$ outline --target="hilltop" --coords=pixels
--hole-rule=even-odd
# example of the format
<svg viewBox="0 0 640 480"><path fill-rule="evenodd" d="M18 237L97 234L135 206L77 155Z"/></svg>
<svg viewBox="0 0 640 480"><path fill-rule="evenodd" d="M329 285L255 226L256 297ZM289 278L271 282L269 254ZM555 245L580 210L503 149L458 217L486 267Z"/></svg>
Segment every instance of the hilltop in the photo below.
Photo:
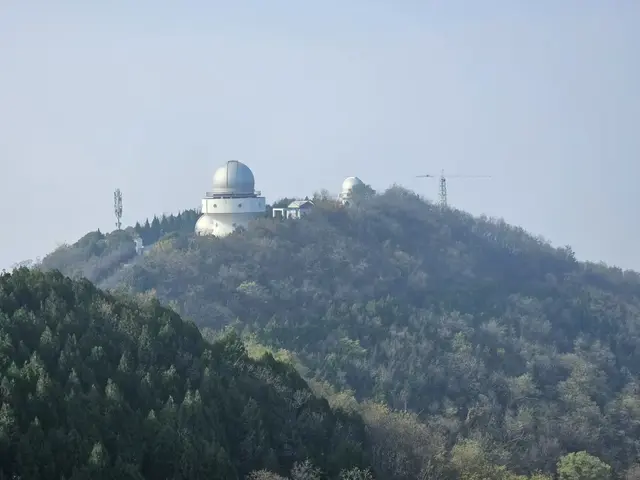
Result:
<svg viewBox="0 0 640 480"><path fill-rule="evenodd" d="M566 453L585 451L612 466L618 472L633 469L640 446L640 401L638 396L640 369L640 277L637 273L577 261L569 247L555 248L540 238L500 221L436 206L397 186L345 210L320 199L311 215L296 221L259 220L249 229L224 238L197 238L184 227L165 232L144 256L95 278L101 286L136 295L153 296L196 323L208 337L231 325L246 338L287 354L303 375L334 404L350 405L362 413L371 400L412 416L411 428L427 428L431 443L424 458L443 455L460 471L460 458L481 458L523 473L557 471L557 463ZM81 244L66 248L86 260L65 264L57 251L43 261L45 269L56 263L65 273L92 272L88 265L105 257L101 254L86 255L93 247ZM116 232L93 242L108 242L122 233Z"/></svg>

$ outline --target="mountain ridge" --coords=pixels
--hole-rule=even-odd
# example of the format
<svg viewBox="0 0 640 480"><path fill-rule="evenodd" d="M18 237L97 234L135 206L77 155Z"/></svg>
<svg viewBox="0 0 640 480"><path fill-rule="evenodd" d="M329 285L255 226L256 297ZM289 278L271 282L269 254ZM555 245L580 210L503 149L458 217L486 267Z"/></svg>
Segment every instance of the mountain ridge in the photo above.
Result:
<svg viewBox="0 0 640 480"><path fill-rule="evenodd" d="M184 227L160 238L147 253L101 286L121 289L130 294L152 295L197 323L204 332L213 334L231 324L246 336L253 335L263 344L295 353L308 381L325 382L340 391L353 391L359 401L375 400L396 409L413 411L425 423L443 433L448 454L467 442L477 442L491 461L525 473L554 471L559 457L583 449L607 461L619 472L634 466L636 459L640 404L634 397L640 373L639 350L640 276L635 272L577 261L569 247L556 248L518 227L430 204L412 192L395 186L346 210L319 199L315 212L296 221L257 220L250 229L222 239L196 238ZM44 269L52 265L52 257L43 259Z"/></svg>

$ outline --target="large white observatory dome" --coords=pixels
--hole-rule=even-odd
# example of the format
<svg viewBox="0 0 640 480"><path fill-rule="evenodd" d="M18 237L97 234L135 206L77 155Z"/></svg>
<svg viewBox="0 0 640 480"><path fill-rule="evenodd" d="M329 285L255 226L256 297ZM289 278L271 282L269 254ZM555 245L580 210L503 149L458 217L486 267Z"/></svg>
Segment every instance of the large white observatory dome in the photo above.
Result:
<svg viewBox="0 0 640 480"><path fill-rule="evenodd" d="M213 235L221 237L229 234L239 227L247 227L250 221L264 215L266 206L264 197L260 197L260 192L255 192L255 183L253 174L249 167L236 160L231 160L216 170L213 177L213 190L207 193L202 200L202 215L198 220L195 227L196 235Z"/></svg>
<svg viewBox="0 0 640 480"><path fill-rule="evenodd" d="M212 193L219 195L254 195L255 183L254 176L250 168L241 162L236 160L232 160L216 170L213 177L213 188Z"/></svg>

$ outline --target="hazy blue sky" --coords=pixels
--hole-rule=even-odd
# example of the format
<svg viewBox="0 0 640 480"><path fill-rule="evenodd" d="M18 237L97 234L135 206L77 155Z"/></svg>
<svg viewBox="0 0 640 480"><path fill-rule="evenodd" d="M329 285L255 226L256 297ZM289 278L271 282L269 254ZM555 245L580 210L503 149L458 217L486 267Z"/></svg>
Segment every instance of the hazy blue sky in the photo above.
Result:
<svg viewBox="0 0 640 480"><path fill-rule="evenodd" d="M463 1L373 0L136 1L4 0L0 1L0 214L4 223L0 236L0 268L45 254L61 242L72 242L91 229L113 229L113 189L122 188L126 225L149 216L197 206L217 166L229 159L244 160L254 171L257 187L271 200L281 196L304 195L324 187L336 193L344 177L355 174L379 190L396 182L435 199L437 181L414 179L415 174L440 172L493 175L491 180L452 180L449 184L450 203L473 213L502 217L560 245L572 244L579 257L639 269L640 85L640 2L636 0Z"/></svg>

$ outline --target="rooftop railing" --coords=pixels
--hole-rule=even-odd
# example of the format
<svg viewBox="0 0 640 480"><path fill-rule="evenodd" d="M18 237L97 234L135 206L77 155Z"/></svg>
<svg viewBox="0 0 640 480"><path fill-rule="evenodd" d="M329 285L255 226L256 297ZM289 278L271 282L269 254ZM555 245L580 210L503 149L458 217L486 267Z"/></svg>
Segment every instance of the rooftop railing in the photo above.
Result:
<svg viewBox="0 0 640 480"><path fill-rule="evenodd" d="M261 196L261 191L255 191L251 194L247 193L235 194L224 193L208 192L205 193L205 198L222 198L220 199L229 198L239 198L256 197Z"/></svg>

